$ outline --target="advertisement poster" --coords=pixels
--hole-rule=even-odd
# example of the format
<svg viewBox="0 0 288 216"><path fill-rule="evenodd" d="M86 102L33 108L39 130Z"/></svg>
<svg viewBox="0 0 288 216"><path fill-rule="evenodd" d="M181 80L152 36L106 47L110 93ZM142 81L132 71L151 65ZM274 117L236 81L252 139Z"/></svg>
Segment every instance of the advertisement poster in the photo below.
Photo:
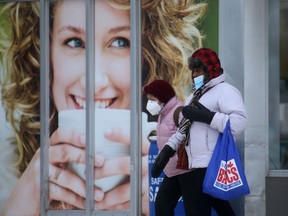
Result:
<svg viewBox="0 0 288 216"><path fill-rule="evenodd" d="M0 215L39 215L40 207L40 61L40 2L0 2L0 85L1 91L0 122ZM130 87L130 46L131 42L130 11L130 1L95 0L95 88L94 92L95 116L95 210L113 211L130 209L130 145L138 145L142 150L142 216L156 215L150 208L156 195L149 186L153 180L149 176L149 144L148 134L156 128L157 120L145 110L147 99L143 94L142 102L143 108L142 118L143 136L142 143L130 143L130 121L130 97L132 89ZM50 107L49 171L49 209L59 210L68 209L85 209L85 144L86 70L86 20L84 0L65 0L50 2L50 51ZM191 90L191 75L187 66L187 58L199 47L208 46L213 49L218 50L218 1L168 1L156 0L154 1L142 1L142 72L143 86L153 80L161 78L171 83L179 97L184 100ZM179 211L183 212L183 208L178 207Z"/></svg>

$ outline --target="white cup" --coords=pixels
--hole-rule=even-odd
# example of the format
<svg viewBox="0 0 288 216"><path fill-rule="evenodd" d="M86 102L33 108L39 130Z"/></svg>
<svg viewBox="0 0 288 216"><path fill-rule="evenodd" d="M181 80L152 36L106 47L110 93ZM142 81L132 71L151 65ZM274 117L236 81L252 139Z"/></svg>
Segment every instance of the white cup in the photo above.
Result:
<svg viewBox="0 0 288 216"><path fill-rule="evenodd" d="M130 110L112 109L95 109L95 152L101 152L105 159L110 159L130 155L130 145L126 145L122 143L119 143L108 140L104 136L104 132L110 130L114 128L123 129L130 132ZM85 132L86 124L86 110L63 110L58 113L58 128L69 128L74 129L80 132ZM129 176L125 175L115 175L95 180L95 186L99 187L105 192L106 192L125 182L129 181ZM68 167L72 170L79 176L85 180L85 164L81 164L71 163ZM142 117L142 121L147 121L147 114L143 113Z"/></svg>

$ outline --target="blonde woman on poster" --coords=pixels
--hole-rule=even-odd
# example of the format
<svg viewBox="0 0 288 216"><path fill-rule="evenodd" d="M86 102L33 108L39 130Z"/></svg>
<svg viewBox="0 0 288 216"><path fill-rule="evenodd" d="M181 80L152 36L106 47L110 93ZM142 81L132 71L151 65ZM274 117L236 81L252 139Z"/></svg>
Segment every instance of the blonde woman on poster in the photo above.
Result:
<svg viewBox="0 0 288 216"><path fill-rule="evenodd" d="M6 24L7 28L1 28L1 33L7 33L7 38L1 34L1 55L5 69L1 84L2 100L7 118L14 132L14 137L1 143L1 152L0 189L2 194L2 188L12 188L1 195L1 201L4 205L0 212L4 215L39 215L40 205L40 84L40 78L39 3L31 2L4 3L1 20L10 19ZM67 1L63 0L51 5L50 45L51 63L51 77L50 131L51 135L49 153L49 197L51 209L85 209L85 181L74 173L67 169L63 169L62 164L75 162L85 164L85 136L72 130L62 130L57 127L58 112L67 109L83 109L85 105L85 40L86 36L85 25L85 1ZM189 88L183 88L191 82L186 61L188 56L196 49L202 46L202 35L196 27L206 8L206 4L196 4L192 1L170 1L155 0L142 2L142 24L143 84L147 83L156 78L161 78L169 81L175 88L178 97L184 98ZM96 74L95 103L103 108L114 109L130 109L130 17L129 2L120 0L95 1L95 60ZM98 188L95 188L95 209L100 210L118 210L130 208L130 181L105 193ZM100 154L95 156L95 167L98 178L119 174L119 172L130 175L130 160L129 156L106 161ZM143 181L142 187L143 215L149 215L148 186L148 164L147 160L149 141L144 136L142 145ZM107 139L130 145L130 138L125 132L118 134L116 130L106 134ZM1 156L9 152L5 158Z"/></svg>

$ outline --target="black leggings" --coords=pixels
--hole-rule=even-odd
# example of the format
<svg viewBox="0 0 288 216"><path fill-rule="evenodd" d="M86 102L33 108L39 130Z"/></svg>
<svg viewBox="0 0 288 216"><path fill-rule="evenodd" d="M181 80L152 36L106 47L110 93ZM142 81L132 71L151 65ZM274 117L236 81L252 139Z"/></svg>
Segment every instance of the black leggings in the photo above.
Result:
<svg viewBox="0 0 288 216"><path fill-rule="evenodd" d="M166 175L159 189L155 202L156 216L174 216L174 210L180 197L183 197L185 211L187 216L211 216L211 211L213 207L219 216L236 216L231 206L228 201L221 200L213 197L204 193L202 187L206 171L206 168L199 168L187 173L183 174L169 178Z"/></svg>

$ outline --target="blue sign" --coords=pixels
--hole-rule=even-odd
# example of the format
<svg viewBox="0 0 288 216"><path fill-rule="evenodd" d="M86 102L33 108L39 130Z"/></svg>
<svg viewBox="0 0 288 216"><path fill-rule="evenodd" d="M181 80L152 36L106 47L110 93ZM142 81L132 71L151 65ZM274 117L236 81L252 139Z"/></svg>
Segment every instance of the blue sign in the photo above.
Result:
<svg viewBox="0 0 288 216"><path fill-rule="evenodd" d="M155 216L155 201L157 194L157 193L165 175L163 171L158 178L152 178L151 175L151 170L154 162L157 156L158 152L157 141L155 140L150 140L150 145L148 158L149 168L149 200L150 216ZM174 211L175 215L176 216L185 216L185 212L183 202L182 196L179 200L177 205Z"/></svg>

